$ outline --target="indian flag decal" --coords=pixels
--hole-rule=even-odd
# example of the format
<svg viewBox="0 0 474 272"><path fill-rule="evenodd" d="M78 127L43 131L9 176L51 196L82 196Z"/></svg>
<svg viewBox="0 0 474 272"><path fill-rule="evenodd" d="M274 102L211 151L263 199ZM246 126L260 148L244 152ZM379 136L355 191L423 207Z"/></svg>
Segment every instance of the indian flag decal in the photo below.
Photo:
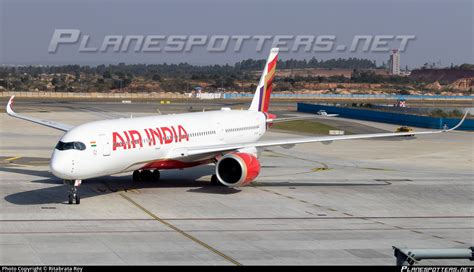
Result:
<svg viewBox="0 0 474 272"><path fill-rule="evenodd" d="M90 142L91 146L92 147L96 147L96 141L92 141Z"/></svg>

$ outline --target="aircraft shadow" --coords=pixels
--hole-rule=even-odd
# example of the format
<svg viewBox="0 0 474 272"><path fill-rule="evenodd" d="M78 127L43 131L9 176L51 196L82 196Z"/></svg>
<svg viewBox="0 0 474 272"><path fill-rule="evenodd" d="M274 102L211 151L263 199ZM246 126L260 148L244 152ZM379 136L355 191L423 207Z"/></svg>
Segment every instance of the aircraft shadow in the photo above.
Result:
<svg viewBox="0 0 474 272"><path fill-rule="evenodd" d="M5 197L4 199L10 203L18 205L31 205L54 204L58 204L62 203L66 204L67 198L67 186L55 186L53 187L44 188L22 192L12 194ZM81 196L88 197L94 195L89 194L89 190L84 190L84 192L81 191Z"/></svg>
<svg viewBox="0 0 474 272"><path fill-rule="evenodd" d="M148 181L138 182L132 182L130 175L120 176L109 176L91 179L84 181L80 188L81 199L114 193L120 191L137 190L151 188L189 188L186 192L205 194L214 194L227 195L239 193L242 189L230 188L217 185L211 185L207 177L203 179L203 177L211 175L214 171L214 166L209 165L197 167L193 169L163 171L162 176L159 182ZM35 205L58 204L67 204L67 196L69 187L62 184L62 180L53 176L47 171L42 171L26 169L8 168L0 168L0 171L30 175L40 177L40 179L30 181L33 183L39 183L57 185L50 187L15 193L3 198L8 202L17 205ZM322 187L333 186L380 186L389 185L389 182L368 183L367 180L354 181L340 180L342 181L304 183L300 182L255 182L250 186L257 187L313 187L318 186Z"/></svg>
<svg viewBox="0 0 474 272"><path fill-rule="evenodd" d="M133 182L130 175L122 176L108 176L99 178L89 179L83 182L80 188L80 193L81 199L103 195L122 191L152 188L192 188L187 191L197 193L220 194L231 194L240 192L240 190L219 186L211 185L209 181L200 178L212 174L214 170L214 166L202 166L194 168L191 172L187 169L180 173L180 170L163 171L159 182L148 181L138 182ZM8 202L17 205L67 204L67 196L69 187L62 184L62 180L53 176L50 172L26 169L10 168L0 168L0 171L37 176L43 179L32 180L31 183L39 183L59 185L50 187L15 193L3 198Z"/></svg>
<svg viewBox="0 0 474 272"><path fill-rule="evenodd" d="M34 176L47 178L51 178L52 179L38 180L34 180L31 182L40 183L61 184L63 184L61 180L54 177L49 171L43 170L35 170L23 168L0 167L0 171L2 172L6 172Z"/></svg>
<svg viewBox="0 0 474 272"><path fill-rule="evenodd" d="M299 182L256 182L250 186L257 187L319 187L338 186L342 186L346 187L353 186L383 186L390 185L390 183L386 182L368 183L367 180L361 180L360 182L354 181L349 181L346 180L338 182L310 182L312 183L306 182L305 183Z"/></svg>
<svg viewBox="0 0 474 272"><path fill-rule="evenodd" d="M186 192L195 193L215 194L225 195L234 194L241 192L241 190L234 188L230 188L225 186L213 185L207 185L199 188L186 190L188 191Z"/></svg>

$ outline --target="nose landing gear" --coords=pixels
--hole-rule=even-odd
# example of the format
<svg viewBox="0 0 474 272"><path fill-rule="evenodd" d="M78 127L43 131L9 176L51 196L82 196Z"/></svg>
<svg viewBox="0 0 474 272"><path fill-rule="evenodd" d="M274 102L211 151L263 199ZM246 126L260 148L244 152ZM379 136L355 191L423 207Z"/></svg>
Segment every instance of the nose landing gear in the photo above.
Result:
<svg viewBox="0 0 474 272"><path fill-rule="evenodd" d="M64 180L64 183L70 186L70 191L68 197L68 204L73 204L75 201L75 204L80 204L80 197L79 192L78 190L82 182L81 180Z"/></svg>

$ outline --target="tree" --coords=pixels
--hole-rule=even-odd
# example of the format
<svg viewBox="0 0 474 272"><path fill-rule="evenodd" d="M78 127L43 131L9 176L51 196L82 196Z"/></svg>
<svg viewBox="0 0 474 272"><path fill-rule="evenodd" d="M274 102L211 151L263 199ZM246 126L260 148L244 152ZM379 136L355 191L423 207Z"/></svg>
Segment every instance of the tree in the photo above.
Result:
<svg viewBox="0 0 474 272"><path fill-rule="evenodd" d="M112 89L121 89L123 86L123 80L119 79L115 79L117 80L113 80L112 87Z"/></svg>
<svg viewBox="0 0 474 272"><path fill-rule="evenodd" d="M234 78L230 77L226 77L224 80L224 87L233 87L235 84Z"/></svg>
<svg viewBox="0 0 474 272"><path fill-rule="evenodd" d="M132 81L132 79L128 77L124 79L123 80L123 85L122 87L124 88L130 85Z"/></svg>
<svg viewBox="0 0 474 272"><path fill-rule="evenodd" d="M112 76L110 71L109 70L105 70L107 71L104 71L102 76L104 79L108 78L106 79L110 79Z"/></svg>
<svg viewBox="0 0 474 272"><path fill-rule="evenodd" d="M54 78L51 80L52 85L56 86L57 85L60 83L60 79L56 77L52 77Z"/></svg>
<svg viewBox="0 0 474 272"><path fill-rule="evenodd" d="M122 71L117 71L116 70L115 75L121 79L124 79L125 77L125 73Z"/></svg>
<svg viewBox="0 0 474 272"><path fill-rule="evenodd" d="M74 81L76 82L80 81L80 75L81 75L79 71L75 71L74 74L75 74L75 78Z"/></svg>
<svg viewBox="0 0 474 272"><path fill-rule="evenodd" d="M157 81L161 81L162 78L161 77L159 74L155 74L152 76L152 80Z"/></svg>

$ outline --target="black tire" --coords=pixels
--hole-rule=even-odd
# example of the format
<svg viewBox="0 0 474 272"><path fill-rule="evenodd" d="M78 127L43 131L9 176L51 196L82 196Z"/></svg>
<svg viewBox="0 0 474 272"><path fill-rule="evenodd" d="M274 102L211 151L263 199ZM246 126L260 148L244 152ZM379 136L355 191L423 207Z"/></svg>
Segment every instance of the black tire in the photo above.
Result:
<svg viewBox="0 0 474 272"><path fill-rule="evenodd" d="M73 204L73 201L74 199L72 194L69 194L68 197L68 204Z"/></svg>
<svg viewBox="0 0 474 272"><path fill-rule="evenodd" d="M156 168L153 172L153 179L155 182L160 180L160 171L157 169Z"/></svg>
<svg viewBox="0 0 474 272"><path fill-rule="evenodd" d="M140 174L141 173L137 170L135 170L134 172L133 170L132 179L134 182L138 182L141 181Z"/></svg>
<svg viewBox="0 0 474 272"><path fill-rule="evenodd" d="M77 192L75 196L75 199L76 205L79 204L80 204L80 196L78 192Z"/></svg>
<svg viewBox="0 0 474 272"><path fill-rule="evenodd" d="M141 173L141 178L143 181L147 181L148 182L153 180L153 175L151 171L149 170L143 170Z"/></svg>
<svg viewBox="0 0 474 272"><path fill-rule="evenodd" d="M220 181L219 183L217 176L215 174L211 176L211 185L215 185L216 186L220 185Z"/></svg>

